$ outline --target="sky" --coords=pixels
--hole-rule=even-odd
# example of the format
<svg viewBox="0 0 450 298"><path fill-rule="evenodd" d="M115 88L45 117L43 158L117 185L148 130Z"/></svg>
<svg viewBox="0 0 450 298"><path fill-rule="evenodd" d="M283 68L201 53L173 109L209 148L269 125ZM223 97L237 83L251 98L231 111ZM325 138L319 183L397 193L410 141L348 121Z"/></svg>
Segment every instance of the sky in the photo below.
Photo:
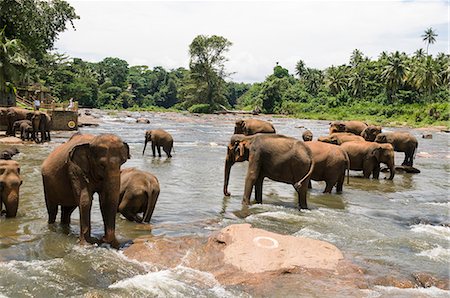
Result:
<svg viewBox="0 0 450 298"><path fill-rule="evenodd" d="M401 51L411 54L420 48L427 48L421 37L425 29L431 27L439 34L434 44L430 45L429 53L434 55L440 52L449 53L449 1L382 1L344 1L340 0L318 1L169 1L78 1L68 0L81 18L74 22L76 30L70 29L60 34L55 46L57 52L96 63L107 57L117 57L125 60L131 65L162 66L167 69L182 67L188 68L189 60L188 47L196 35L221 35L233 43L226 56L229 60L226 64L226 70L232 74L229 79L239 82L262 82L272 71L277 62L295 74L295 64L301 59L310 67L323 69L332 65L347 64L353 50L358 49L375 60L382 51Z"/></svg>

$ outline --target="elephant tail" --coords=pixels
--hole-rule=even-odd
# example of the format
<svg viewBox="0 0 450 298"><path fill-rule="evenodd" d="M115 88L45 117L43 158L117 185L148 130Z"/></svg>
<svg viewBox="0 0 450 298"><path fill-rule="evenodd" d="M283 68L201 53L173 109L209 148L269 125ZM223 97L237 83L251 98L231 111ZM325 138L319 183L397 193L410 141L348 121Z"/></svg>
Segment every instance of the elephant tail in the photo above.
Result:
<svg viewBox="0 0 450 298"><path fill-rule="evenodd" d="M149 192L147 192L147 207L145 213L144 212L143 222L145 222L149 223L153 213L157 200L159 196L160 190L159 188L154 188Z"/></svg>
<svg viewBox="0 0 450 298"><path fill-rule="evenodd" d="M299 181L294 184L294 188L297 189L299 189L301 187L305 180L309 179L311 176L314 169L314 162L312 158L311 157L311 161L308 173Z"/></svg>
<svg viewBox="0 0 450 298"><path fill-rule="evenodd" d="M345 156L346 161L347 165L347 184L349 184L349 178L350 164L350 160L348 155L346 151L344 150L342 150Z"/></svg>

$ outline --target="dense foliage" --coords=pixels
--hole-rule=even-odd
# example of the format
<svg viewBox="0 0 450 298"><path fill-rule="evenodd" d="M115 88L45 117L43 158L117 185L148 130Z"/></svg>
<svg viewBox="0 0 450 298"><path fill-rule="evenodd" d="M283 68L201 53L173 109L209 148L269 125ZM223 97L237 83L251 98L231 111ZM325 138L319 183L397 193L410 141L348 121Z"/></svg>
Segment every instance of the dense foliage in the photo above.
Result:
<svg viewBox="0 0 450 298"><path fill-rule="evenodd" d="M440 123L448 125L449 116L448 105L450 77L450 56L442 53L434 57L428 54L428 48L436 41L437 33L429 27L421 37L426 44L426 50L420 49L410 56L403 52L381 53L377 59L369 59L359 50L354 50L347 64L331 66L323 70L308 67L304 61L298 61L295 66L295 74L290 74L288 70L277 63L272 72L262 83L247 84L226 81L229 75L225 69L226 55L232 45L226 38L214 35L210 36L200 35L194 38L188 48L190 57L189 68L165 69L159 66L152 68L142 65L132 66L120 58L108 57L97 63L88 62L78 58L70 58L50 51L59 33L65 30L67 24L78 18L73 8L63 0L40 1L36 0L0 0L0 98L14 93L16 85L38 84L50 88L56 100L65 101L73 97L81 106L102 108L165 109L169 108L187 110L191 112L208 113L225 108L252 110L256 109L266 113L284 114L304 118L335 119L362 119L381 123L394 120L401 124L407 123L411 124Z"/></svg>

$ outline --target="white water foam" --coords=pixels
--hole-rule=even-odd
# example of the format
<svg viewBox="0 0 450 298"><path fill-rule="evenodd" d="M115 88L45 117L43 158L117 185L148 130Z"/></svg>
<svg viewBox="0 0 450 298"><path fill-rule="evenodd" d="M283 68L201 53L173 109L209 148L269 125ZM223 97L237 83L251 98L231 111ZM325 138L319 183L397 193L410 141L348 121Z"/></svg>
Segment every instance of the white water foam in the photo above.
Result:
<svg viewBox="0 0 450 298"><path fill-rule="evenodd" d="M431 260L443 262L447 263L450 258L450 249L448 248L444 248L438 245L437 244L434 248L427 250L421 252L417 254L416 255L430 258Z"/></svg>
<svg viewBox="0 0 450 298"><path fill-rule="evenodd" d="M426 205L430 205L439 206L445 207L450 210L450 201L448 202L427 202L422 204Z"/></svg>
<svg viewBox="0 0 450 298"><path fill-rule="evenodd" d="M411 231L417 233L422 233L430 235L438 236L447 240L448 241L450 241L450 227L442 226L437 226L425 224L419 224L411 226Z"/></svg>
<svg viewBox="0 0 450 298"><path fill-rule="evenodd" d="M427 297L427 298L431 297L436 298L444 298L450 297L450 291L443 290L435 287L425 288L412 288L404 289L395 287L381 286L375 286L374 289L368 290L360 290L367 295L365 296L370 298L385 297L410 297L423 298Z"/></svg>
<svg viewBox="0 0 450 298"><path fill-rule="evenodd" d="M213 295L217 297L233 297L234 295L224 289L217 281L212 274L181 266L174 267L176 268L154 272L150 272L143 275L139 275L119 281L109 286L112 289L121 289L139 291L144 295L154 295L158 297L171 297L194 296L202 291L207 291L208 295Z"/></svg>
<svg viewBox="0 0 450 298"><path fill-rule="evenodd" d="M255 214L248 217L252 218L251 217L257 218L264 217L272 219L277 219L293 221L302 221L303 219L302 217L298 215L292 214L282 211L267 211L269 212L265 212L257 214Z"/></svg>

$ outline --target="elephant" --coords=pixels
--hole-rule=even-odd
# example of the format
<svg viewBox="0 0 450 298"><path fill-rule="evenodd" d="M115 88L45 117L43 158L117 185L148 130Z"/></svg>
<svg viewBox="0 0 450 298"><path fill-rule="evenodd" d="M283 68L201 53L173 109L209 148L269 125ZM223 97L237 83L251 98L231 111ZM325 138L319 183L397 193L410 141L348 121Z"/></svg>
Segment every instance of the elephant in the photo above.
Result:
<svg viewBox="0 0 450 298"><path fill-rule="evenodd" d="M121 171L120 196L118 210L126 219L140 223L145 222L149 223L153 213L160 191L160 187L158 179L150 173L139 170L135 168L126 168ZM143 217L141 217L137 214L143 212Z"/></svg>
<svg viewBox="0 0 450 298"><path fill-rule="evenodd" d="M35 134L32 125L26 122L22 122L24 123L21 123L20 127L19 127L21 135L21 139L22 141L29 140L35 140Z"/></svg>
<svg viewBox="0 0 450 298"><path fill-rule="evenodd" d="M342 192L345 175L345 171L347 168L347 176L350 168L350 161L348 155L341 147L326 143L317 141L311 141L306 143L312 152L314 163L314 169L311 176L311 180L318 181L325 181L326 185L324 193L331 193L333 187L336 186L336 192ZM348 182L348 176L347 178L347 184Z"/></svg>
<svg viewBox="0 0 450 298"><path fill-rule="evenodd" d="M275 181L282 182L293 185L299 197L299 209L307 209L307 193L309 181L314 168L314 164L311 150L303 142L293 138L281 135L273 134L258 134L253 136L234 135L231 139L227 151L224 175L224 195L229 197L228 186L230 171L233 164L237 162L249 161L247 175L245 181L245 188L243 198L243 204L249 205L252 191L254 186L256 201L258 203L262 203L262 193L263 181L265 177Z"/></svg>
<svg viewBox="0 0 450 298"><path fill-rule="evenodd" d="M382 132L382 127L380 126L374 125L370 125L362 131L361 135L366 141L370 141L371 142L375 141L376 136Z"/></svg>
<svg viewBox="0 0 450 298"><path fill-rule="evenodd" d="M313 133L309 130L305 130L307 131L304 131L302 135L302 139L306 142L314 140L313 139Z"/></svg>
<svg viewBox="0 0 450 298"><path fill-rule="evenodd" d="M150 122L150 120L146 118L137 118L136 121L136 123L147 124L151 123Z"/></svg>
<svg viewBox="0 0 450 298"><path fill-rule="evenodd" d="M333 133L328 136L323 136L318 138L318 141L337 145L340 145L346 142L355 141L364 141L364 137L358 136L352 133Z"/></svg>
<svg viewBox="0 0 450 298"><path fill-rule="evenodd" d="M20 127L22 123L25 123L31 126L32 124L31 120L26 120L27 119L23 120L20 120L16 121L13 123L12 136L16 137L16 132L19 131L20 131Z"/></svg>
<svg viewBox="0 0 450 298"><path fill-rule="evenodd" d="M383 163L387 165L390 171L389 181L393 179L395 175L394 152L392 145L388 144L380 144L372 142L360 141L356 141L352 142L347 142L341 145L341 148L347 153L350 160L350 169L359 171L362 170L364 178L369 178L372 173L374 179L378 179L380 171L380 163Z"/></svg>
<svg viewBox="0 0 450 298"><path fill-rule="evenodd" d="M21 152L15 147L11 147L11 148L4 149L4 150L0 152L0 159L3 160L11 160L13 156Z"/></svg>
<svg viewBox="0 0 450 298"><path fill-rule="evenodd" d="M166 153L168 158L172 158L171 151L173 147L173 139L171 135L167 132L165 130L159 129L155 129L157 130L147 130L145 134L145 143L142 155L144 155L145 151L148 141L151 141L152 150L153 156L154 157L156 156L155 152L155 148L157 148L158 154L160 158L161 156L161 148L162 146L164 152Z"/></svg>
<svg viewBox="0 0 450 298"><path fill-rule="evenodd" d="M263 120L255 119L246 119L244 120L240 119L242 120L237 120L235 123L235 127L234 134L255 135L253 134L262 133L276 133L275 129L271 123Z"/></svg>
<svg viewBox="0 0 450 298"><path fill-rule="evenodd" d="M390 143L393 147L395 152L405 152L405 157L403 163L402 161L402 166L408 166L413 167L413 162L414 156L418 146L418 139L408 132L404 131L400 131L398 132L387 132L378 134L375 139L375 142L380 143Z"/></svg>
<svg viewBox="0 0 450 298"><path fill-rule="evenodd" d="M19 190L21 185L23 181L20 175L20 167L18 162L13 160L0 160L0 193L1 197L0 202L0 213L5 214L8 218L12 217L16 217L19 203ZM5 210L3 210L3 205L5 206Z"/></svg>
<svg viewBox="0 0 450 298"><path fill-rule="evenodd" d="M79 206L80 220L80 244L98 243L97 239L91 236L91 228L90 215L93 197L93 193L98 193L104 225L105 234L102 239L103 243L108 243L115 248L120 247L115 235L115 221L119 202L120 188L120 166L130 158L129 147L117 136L113 134L107 134L93 135L76 133L66 142L55 148L44 161L41 168L44 189L44 193L48 214L48 223L53 224L56 220L59 205L61 208L61 224L69 225L72 212Z"/></svg>
<svg viewBox="0 0 450 298"><path fill-rule="evenodd" d="M52 125L52 120L51 118L47 113L39 111L35 111L31 119L32 123L33 131L33 138L34 136L36 142L38 143L42 143L47 141L51 141L50 133L51 123ZM39 138L39 132L40 134L40 141Z"/></svg>
<svg viewBox="0 0 450 298"><path fill-rule="evenodd" d="M368 126L367 124L361 121L335 121L330 123L329 133L332 134L332 133L341 132L347 132L355 134L359 136L364 129Z"/></svg>
<svg viewBox="0 0 450 298"><path fill-rule="evenodd" d="M6 119L7 117L7 128L6 135L9 136L13 135L13 123L19 120L31 120L32 117L34 112L29 110L24 109L15 107L11 107L7 109Z"/></svg>

